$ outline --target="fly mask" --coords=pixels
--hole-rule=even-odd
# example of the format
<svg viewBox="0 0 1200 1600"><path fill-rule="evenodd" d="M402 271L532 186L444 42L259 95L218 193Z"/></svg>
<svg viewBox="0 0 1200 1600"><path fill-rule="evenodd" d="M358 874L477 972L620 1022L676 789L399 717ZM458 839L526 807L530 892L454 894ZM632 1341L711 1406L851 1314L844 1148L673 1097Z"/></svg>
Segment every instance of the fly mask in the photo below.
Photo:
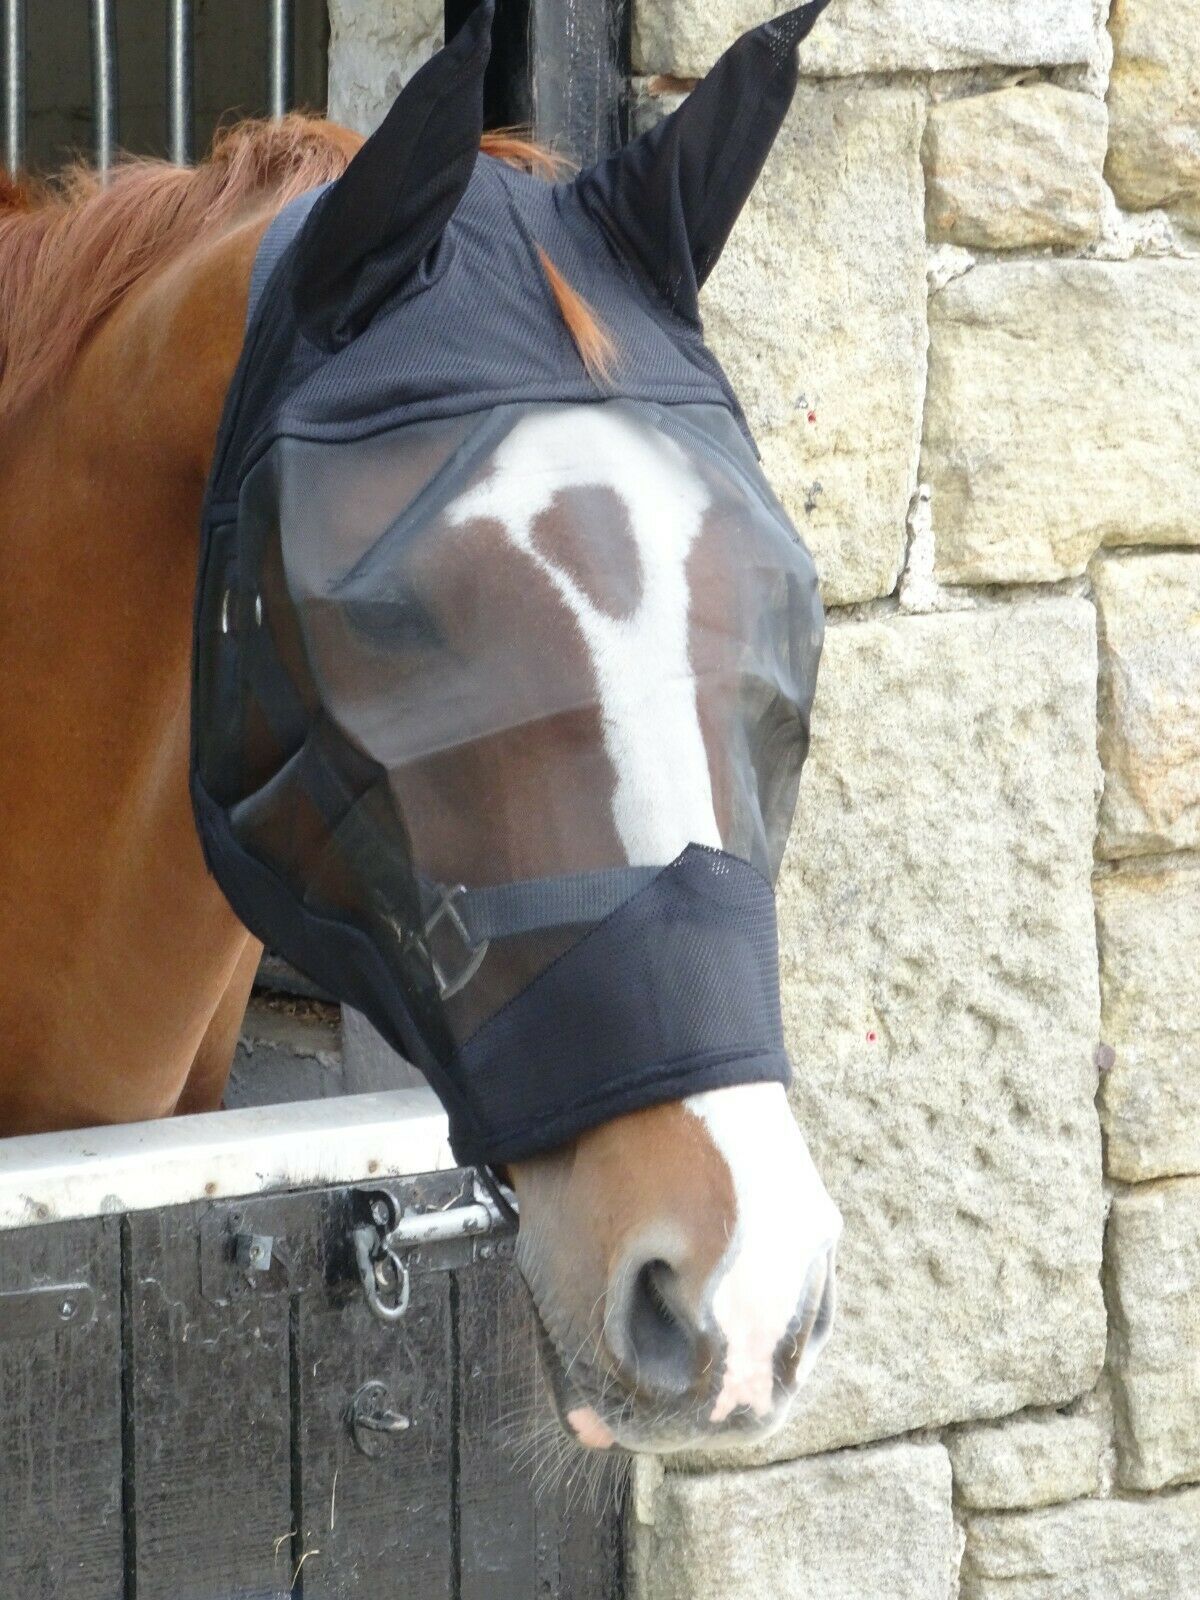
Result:
<svg viewBox="0 0 1200 1600"><path fill-rule="evenodd" d="M281 212L259 251L243 354L229 393L205 501L195 634L192 796L207 863L248 928L373 1024L426 1074L445 1104L458 1159L491 1164L527 1158L623 1113L727 1085L786 1080L773 889L796 800L823 631L812 560L765 480L736 397L703 340L696 301L793 97L796 48L826 2L817 0L741 38L676 112L632 145L569 181L548 182L478 153L491 4L417 74L341 179ZM615 344L611 373L589 373L550 293L546 257L590 306Z"/></svg>

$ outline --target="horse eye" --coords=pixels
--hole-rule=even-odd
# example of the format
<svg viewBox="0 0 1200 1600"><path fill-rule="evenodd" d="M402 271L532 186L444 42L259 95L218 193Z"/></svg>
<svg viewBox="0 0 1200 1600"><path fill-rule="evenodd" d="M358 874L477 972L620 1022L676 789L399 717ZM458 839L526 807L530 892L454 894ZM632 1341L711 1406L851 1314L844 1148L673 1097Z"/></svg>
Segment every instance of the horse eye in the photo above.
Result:
<svg viewBox="0 0 1200 1600"><path fill-rule="evenodd" d="M411 588L405 587L389 593L383 592L368 599L347 601L345 609L350 625L365 639L393 650L416 650L440 648L446 643L436 620Z"/></svg>

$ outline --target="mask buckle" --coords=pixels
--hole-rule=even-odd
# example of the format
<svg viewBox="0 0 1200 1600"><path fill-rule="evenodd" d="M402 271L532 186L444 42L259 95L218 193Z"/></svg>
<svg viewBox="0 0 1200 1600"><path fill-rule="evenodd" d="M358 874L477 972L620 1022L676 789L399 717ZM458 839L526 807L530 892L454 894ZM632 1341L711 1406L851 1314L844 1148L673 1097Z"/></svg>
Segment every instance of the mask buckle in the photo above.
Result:
<svg viewBox="0 0 1200 1600"><path fill-rule="evenodd" d="M464 884L441 889L438 902L424 924L424 932L433 973L441 999L447 999L459 993L476 975L490 947L490 939L473 940L468 926L456 901L466 898L468 892ZM432 933L445 920L459 938L467 957L457 973L448 975L432 952Z"/></svg>

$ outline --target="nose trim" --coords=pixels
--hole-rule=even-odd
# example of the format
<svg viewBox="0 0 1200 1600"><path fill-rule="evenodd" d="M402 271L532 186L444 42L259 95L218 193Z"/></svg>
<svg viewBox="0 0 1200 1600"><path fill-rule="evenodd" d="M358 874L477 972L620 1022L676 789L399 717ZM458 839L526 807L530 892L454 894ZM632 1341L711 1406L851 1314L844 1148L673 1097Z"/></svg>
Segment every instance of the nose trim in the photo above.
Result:
<svg viewBox="0 0 1200 1600"><path fill-rule="evenodd" d="M836 1306L836 1279L835 1250L831 1247L824 1257L815 1262L795 1319L775 1353L775 1374L780 1385L787 1392L794 1390L814 1364L832 1329Z"/></svg>
<svg viewBox="0 0 1200 1600"><path fill-rule="evenodd" d="M720 1389L708 1418L713 1425L720 1425L739 1415L765 1421L797 1387L813 1366L831 1328L834 1310L835 1253L832 1245L816 1252L809 1265L796 1311L782 1334L762 1324L724 1330L728 1335L724 1348L725 1365Z"/></svg>

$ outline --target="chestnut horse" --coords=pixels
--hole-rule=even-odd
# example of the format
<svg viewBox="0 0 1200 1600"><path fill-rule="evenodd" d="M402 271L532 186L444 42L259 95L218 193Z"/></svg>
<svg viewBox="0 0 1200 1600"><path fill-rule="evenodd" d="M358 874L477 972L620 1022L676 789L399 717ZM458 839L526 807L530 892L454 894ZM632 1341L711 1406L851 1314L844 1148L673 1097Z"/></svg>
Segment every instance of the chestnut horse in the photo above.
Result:
<svg viewBox="0 0 1200 1600"><path fill-rule="evenodd" d="M0 1136L218 1109L260 951L204 869L188 794L190 668L200 506L223 402L241 349L252 265L267 224L291 198L342 173L361 141L321 120L296 116L229 130L197 169L127 161L104 180L81 168L51 192L0 183L0 636L5 674L0 702ZM583 1444L660 1447L775 1426L829 1327L837 1221L778 1085L758 1084L632 1114L588 1132L567 1149L512 1168L522 1211L521 1259L545 1327L560 1409ZM725 1311L724 1389L682 1433L662 1420L694 1345L693 1330L719 1276ZM586 361L603 358L603 337L568 284L549 274L561 312ZM617 1366L612 1317L621 1318L636 1377L620 1423L599 1413ZM489 153L536 167L547 158L517 140L487 136ZM669 1291L636 1267L670 1249L675 1266ZM662 1371L662 1394L645 1375Z"/></svg>

